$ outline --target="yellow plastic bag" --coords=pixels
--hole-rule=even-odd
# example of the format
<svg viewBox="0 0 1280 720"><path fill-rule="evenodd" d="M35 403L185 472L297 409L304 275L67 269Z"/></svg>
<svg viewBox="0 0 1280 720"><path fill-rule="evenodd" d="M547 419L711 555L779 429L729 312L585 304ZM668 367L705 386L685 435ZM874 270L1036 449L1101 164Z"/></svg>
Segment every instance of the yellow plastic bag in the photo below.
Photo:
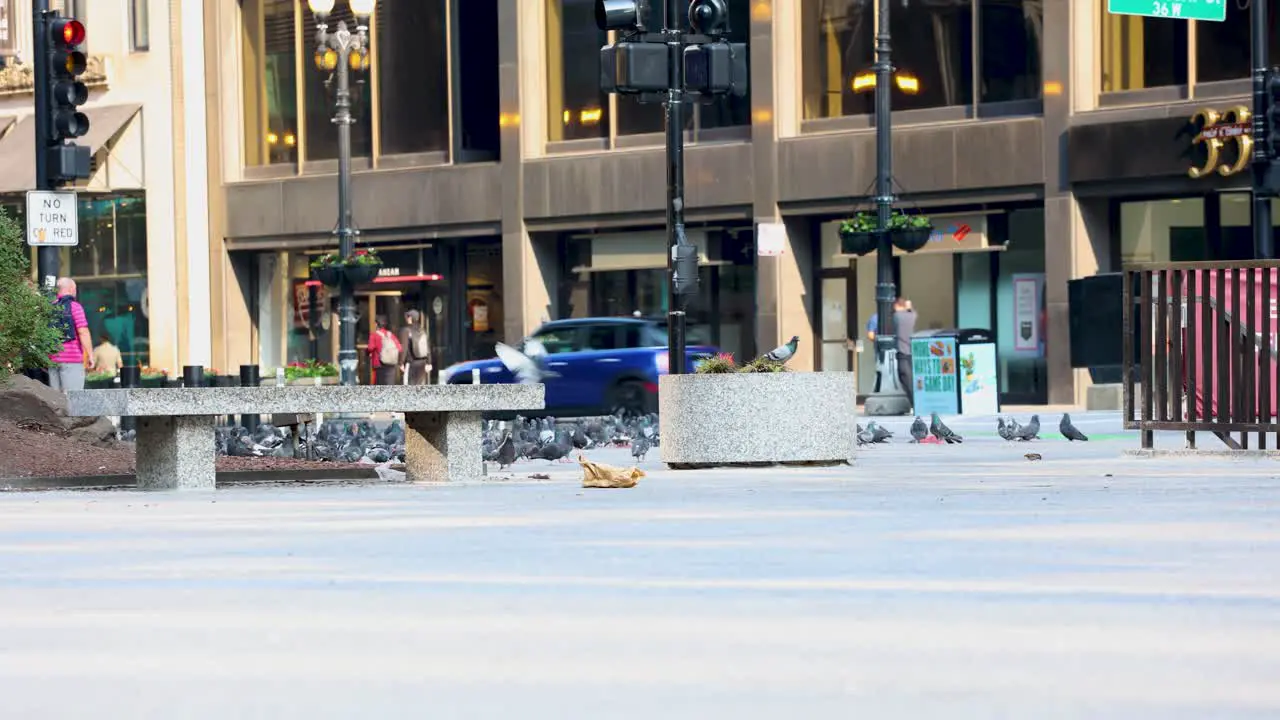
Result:
<svg viewBox="0 0 1280 720"><path fill-rule="evenodd" d="M584 471L583 487L604 489L619 488L631 488L637 485L639 479L645 476L644 472L635 467L624 469L596 463L586 460L584 456L580 455L578 460Z"/></svg>

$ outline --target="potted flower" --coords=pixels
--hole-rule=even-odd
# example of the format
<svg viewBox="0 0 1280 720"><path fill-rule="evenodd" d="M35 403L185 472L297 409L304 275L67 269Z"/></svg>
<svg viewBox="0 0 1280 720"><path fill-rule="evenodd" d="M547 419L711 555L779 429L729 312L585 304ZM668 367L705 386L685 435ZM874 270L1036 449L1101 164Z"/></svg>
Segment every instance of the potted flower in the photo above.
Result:
<svg viewBox="0 0 1280 720"><path fill-rule="evenodd" d="M354 286L368 283L376 278L383 264L380 258L375 251L368 249L361 249L356 251L344 260L344 272L347 282Z"/></svg>
<svg viewBox="0 0 1280 720"><path fill-rule="evenodd" d="M876 232L877 228L877 217L872 213L859 212L853 217L842 221L839 228L842 252L847 254L860 255L866 255L877 248Z"/></svg>
<svg viewBox="0 0 1280 720"><path fill-rule="evenodd" d="M331 363L326 363L314 359L291 363L284 368L286 383L292 385L331 385L337 383L339 372L337 366Z"/></svg>
<svg viewBox="0 0 1280 720"><path fill-rule="evenodd" d="M905 252L914 252L924 247L929 241L933 228L931 221L928 217L920 214L908 214L900 212L896 212L891 216L889 225L891 241L895 247Z"/></svg>
<svg viewBox="0 0 1280 720"><path fill-rule="evenodd" d="M163 369L155 368L145 366L140 369L141 386L144 388L163 388L168 386L168 371Z"/></svg>
<svg viewBox="0 0 1280 720"><path fill-rule="evenodd" d="M693 374L660 376L658 393L661 442L659 449L661 459L673 469L750 465L799 464L835 465L852 461L856 444L856 378L852 372L796 372L785 363L762 356L739 366L730 354L719 354L699 361Z"/></svg>
<svg viewBox="0 0 1280 720"><path fill-rule="evenodd" d="M86 374L85 382L85 389L111 389L115 387L115 383L116 377L114 373L109 371L99 371Z"/></svg>
<svg viewBox="0 0 1280 720"><path fill-rule="evenodd" d="M326 253L313 260L310 264L313 276L316 280L329 287L337 287L342 276L343 263L340 256L336 253Z"/></svg>
<svg viewBox="0 0 1280 720"><path fill-rule="evenodd" d="M221 375L217 369L213 368L204 368L204 387L234 387L233 378L229 376Z"/></svg>

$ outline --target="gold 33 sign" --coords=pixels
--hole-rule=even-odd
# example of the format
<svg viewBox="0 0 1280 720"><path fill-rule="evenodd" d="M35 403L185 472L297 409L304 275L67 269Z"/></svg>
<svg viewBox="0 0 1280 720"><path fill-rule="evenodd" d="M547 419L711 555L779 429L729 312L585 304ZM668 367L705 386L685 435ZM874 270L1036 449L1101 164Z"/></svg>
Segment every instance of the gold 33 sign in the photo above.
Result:
<svg viewBox="0 0 1280 720"><path fill-rule="evenodd" d="M1252 113L1247 106L1235 106L1223 112L1211 109L1201 109L1189 120L1198 132L1193 140L1193 147L1203 146L1203 164L1189 168L1188 175L1192 178L1200 178L1217 171L1222 177L1233 175L1249 167L1252 155L1253 139L1251 135Z"/></svg>

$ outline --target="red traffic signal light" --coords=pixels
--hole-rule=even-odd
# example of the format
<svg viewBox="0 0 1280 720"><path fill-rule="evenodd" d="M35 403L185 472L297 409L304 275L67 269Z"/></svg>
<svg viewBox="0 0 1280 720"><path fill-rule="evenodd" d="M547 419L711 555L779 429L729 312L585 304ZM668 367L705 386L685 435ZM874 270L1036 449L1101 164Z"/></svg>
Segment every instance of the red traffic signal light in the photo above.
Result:
<svg viewBox="0 0 1280 720"><path fill-rule="evenodd" d="M73 48L82 45L86 39L86 31L84 26L80 21L69 18L57 18L50 24L51 38L57 47Z"/></svg>

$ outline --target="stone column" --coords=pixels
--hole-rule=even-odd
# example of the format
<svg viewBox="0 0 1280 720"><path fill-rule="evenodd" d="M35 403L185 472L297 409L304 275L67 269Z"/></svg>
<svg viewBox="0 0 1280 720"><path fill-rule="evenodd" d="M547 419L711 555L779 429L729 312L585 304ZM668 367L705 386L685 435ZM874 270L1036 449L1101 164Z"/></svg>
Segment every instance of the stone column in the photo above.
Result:
<svg viewBox="0 0 1280 720"><path fill-rule="evenodd" d="M406 443L405 447L406 475L409 482L459 482L478 481L483 478L481 414L464 412L438 413L405 413Z"/></svg>
<svg viewBox="0 0 1280 720"><path fill-rule="evenodd" d="M214 416L181 416L177 417L138 417L137 422L136 455L137 488L145 490L214 490L216 485L216 469L214 428L215 420Z"/></svg>

